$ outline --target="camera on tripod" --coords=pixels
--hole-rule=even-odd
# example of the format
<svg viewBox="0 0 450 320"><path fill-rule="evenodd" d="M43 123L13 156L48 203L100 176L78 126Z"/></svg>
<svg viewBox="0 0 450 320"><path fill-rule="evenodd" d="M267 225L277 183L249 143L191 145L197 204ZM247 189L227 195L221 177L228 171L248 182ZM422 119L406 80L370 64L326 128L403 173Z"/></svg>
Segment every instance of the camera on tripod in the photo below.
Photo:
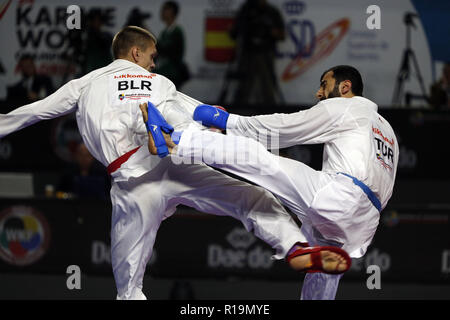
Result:
<svg viewBox="0 0 450 320"><path fill-rule="evenodd" d="M412 65L415 70L415 74L419 83L422 93L423 94L416 94L409 92L405 92L405 101L406 105L410 105L412 99L423 100L427 102L429 101L425 88L422 76L420 72L419 65L415 53L411 48L411 27L418 29L414 23L414 18L418 17L416 13L407 12L404 17L403 21L406 26L406 48L404 49L403 56L399 71L397 75L397 79L396 84L393 95L392 102L393 105L401 105L402 101L404 86L404 82L409 79L411 74L410 65L412 60Z"/></svg>
<svg viewBox="0 0 450 320"><path fill-rule="evenodd" d="M418 17L418 15L414 13L406 13L404 17L404 21L405 25L409 25L415 28L416 30L416 25L414 23L413 17L414 18Z"/></svg>

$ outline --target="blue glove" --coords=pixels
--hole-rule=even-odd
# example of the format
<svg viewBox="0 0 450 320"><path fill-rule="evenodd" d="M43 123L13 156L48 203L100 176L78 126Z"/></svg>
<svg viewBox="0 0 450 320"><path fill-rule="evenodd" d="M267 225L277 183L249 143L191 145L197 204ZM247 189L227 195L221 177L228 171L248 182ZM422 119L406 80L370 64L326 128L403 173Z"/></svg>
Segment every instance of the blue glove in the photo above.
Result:
<svg viewBox="0 0 450 320"><path fill-rule="evenodd" d="M157 151L159 157L162 158L168 155L169 153L162 131L168 134L172 134L174 132L174 128L168 124L162 115L156 107L150 102L148 102L148 120L146 123L147 131L151 133L154 140Z"/></svg>
<svg viewBox="0 0 450 320"><path fill-rule="evenodd" d="M204 104L197 106L194 112L193 117L194 121L201 121L204 126L211 127L215 127L224 130L226 129L226 126L229 115L229 113L219 108L209 105Z"/></svg>

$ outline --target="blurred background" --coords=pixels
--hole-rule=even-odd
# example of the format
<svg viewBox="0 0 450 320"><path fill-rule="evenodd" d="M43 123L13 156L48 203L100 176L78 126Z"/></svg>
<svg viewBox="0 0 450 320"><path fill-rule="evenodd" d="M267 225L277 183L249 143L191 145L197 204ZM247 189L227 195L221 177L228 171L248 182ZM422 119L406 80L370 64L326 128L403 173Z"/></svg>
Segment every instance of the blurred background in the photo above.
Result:
<svg viewBox="0 0 450 320"><path fill-rule="evenodd" d="M323 71L337 64L351 64L361 72L365 86L363 95L378 104L380 113L392 124L400 144L400 161L393 197L381 215L379 228L366 256L354 261L351 269L341 281L336 299L450 299L450 173L447 160L450 117L450 2L415 0L380 1L352 0L188 0L168 5L162 0L95 1L73 0L0 0L0 31L2 38L0 57L0 113L5 114L22 105L44 98L65 83L112 62L110 46L113 35L126 25L137 25L148 29L158 37L158 55L155 72L165 75L177 85L178 90L206 103L223 105L231 112L246 115L298 111L316 104L315 94ZM110 182L105 170L89 153L81 140L73 113L57 119L42 122L0 139L0 299L115 299L116 292L110 261ZM177 213L161 225L144 283L144 293L152 299L299 299L303 276L293 272L281 261L271 261L272 250L231 218L210 216L179 205ZM279 153L321 170L322 146L295 146ZM67 30L67 6L77 4L82 12L81 29ZM69 290L66 285L69 265L78 265L82 271L81 290ZM375 264L381 268L381 288L369 290L367 267ZM380 10L379 25L372 15L374 3Z"/></svg>

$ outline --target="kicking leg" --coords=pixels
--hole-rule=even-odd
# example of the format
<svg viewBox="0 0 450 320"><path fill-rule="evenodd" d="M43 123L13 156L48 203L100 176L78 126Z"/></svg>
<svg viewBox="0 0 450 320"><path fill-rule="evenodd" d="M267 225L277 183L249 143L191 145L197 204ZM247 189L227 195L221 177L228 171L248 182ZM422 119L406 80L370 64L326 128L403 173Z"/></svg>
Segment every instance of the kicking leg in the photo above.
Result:
<svg viewBox="0 0 450 320"><path fill-rule="evenodd" d="M239 136L218 134L210 131L190 130L185 130L182 135L178 146L174 148L172 156L174 160L183 159L183 161L201 161L214 167L222 169L254 183L266 189L274 194L299 217L300 221L308 220L306 213L314 197L314 186L321 181L320 173L299 162L272 154L260 143L250 138Z"/></svg>
<svg viewBox="0 0 450 320"><path fill-rule="evenodd" d="M172 189L177 189L176 198L180 198L181 203L193 207L202 212L225 216L230 216L241 221L245 227L247 231L252 231L258 237L274 248L277 252L275 258L280 259L285 258L288 252L296 242L307 242L299 227L277 199L269 192L262 188L230 177L203 164L192 165L180 164L172 164L168 171L170 183L175 185Z"/></svg>
<svg viewBox="0 0 450 320"><path fill-rule="evenodd" d="M162 132L168 148L173 157L173 160L179 163L205 163L227 171L257 184L268 190L274 194L297 215L302 222L307 218L306 213L314 197L317 188L321 187L324 179L322 174L297 161L277 156L267 151L261 143L249 138L231 135L224 135L205 130L192 130L188 129L182 133L178 146L174 144L169 134ZM148 147L151 154L157 154L153 137L149 132ZM148 121L147 103L140 106L144 121Z"/></svg>
<svg viewBox="0 0 450 320"><path fill-rule="evenodd" d="M292 178L297 176L293 176L288 168L284 165L285 161L267 151L263 145L249 138L223 135L208 131L194 130L185 130L182 135L177 147L172 148L169 152L188 161L195 157L201 156L199 160L235 174L262 186L276 195L290 208L295 208L294 212L300 217L309 206L299 194L298 185ZM344 251L339 252L326 248L316 248L308 252L304 250L296 250L294 255L290 256L289 263L294 269L304 271L310 269L325 272L338 273L345 272L349 267L348 255ZM153 154L151 146L153 138L149 132L149 150ZM147 117L145 110L141 105L144 121ZM302 169L308 169L316 175L316 171L303 165ZM171 141L170 136L166 135L165 138L168 142L169 148ZM314 178L304 173L305 180ZM241 155L240 160L233 157ZM313 193L309 192L311 202ZM304 183L300 185L304 187L308 183ZM256 158L250 157L256 153Z"/></svg>

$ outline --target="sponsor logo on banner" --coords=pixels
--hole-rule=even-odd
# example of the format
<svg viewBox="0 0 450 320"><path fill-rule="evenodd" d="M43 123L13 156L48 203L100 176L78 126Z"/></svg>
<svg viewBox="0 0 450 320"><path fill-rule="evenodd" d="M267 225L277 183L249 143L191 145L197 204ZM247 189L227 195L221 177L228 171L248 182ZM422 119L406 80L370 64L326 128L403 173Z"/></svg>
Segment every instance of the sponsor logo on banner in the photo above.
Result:
<svg viewBox="0 0 450 320"><path fill-rule="evenodd" d="M273 261L271 258L272 252L259 245L253 248L251 248L257 239L250 233L241 227L235 227L226 237L226 239L231 246L231 248L217 244L210 244L207 249L207 264L209 268L225 268L242 269L246 268L255 269L268 269L272 267Z"/></svg>
<svg viewBox="0 0 450 320"><path fill-rule="evenodd" d="M374 248L363 257L356 259L352 259L352 264L350 270L355 271L366 271L369 266L375 265L379 267L381 271L385 272L390 270L391 264L391 257L388 253L384 252L377 248Z"/></svg>
<svg viewBox="0 0 450 320"><path fill-rule="evenodd" d="M77 65L76 61L81 54L79 50L80 46L81 32L85 32L86 28L84 26L81 30L68 30L66 22L68 17L67 8L71 3L64 4L38 1L20 1L15 8L15 25L11 27L16 36L16 43L14 55L17 61L23 54L31 54L35 60L37 68L37 73L49 74L53 77L61 80L76 73L77 69ZM88 12L94 9L100 10L102 14L104 26L108 28L115 26L116 6L104 7L106 6L97 7L89 6L89 8L81 8L83 15L83 20L87 16Z"/></svg>
<svg viewBox="0 0 450 320"><path fill-rule="evenodd" d="M330 55L342 39L347 32L350 26L350 20L347 18L342 18L332 24L312 39L310 43L301 45L301 50L297 56L287 65L282 75L282 81L289 81L296 78L305 72L319 61ZM309 25L300 25L304 28Z"/></svg>
<svg viewBox="0 0 450 320"><path fill-rule="evenodd" d="M31 207L21 206L15 206L6 209L0 213L0 258L4 261L13 265L22 266L31 265L40 259L47 251L50 239L50 229L44 216L39 212Z"/></svg>
<svg viewBox="0 0 450 320"><path fill-rule="evenodd" d="M291 0L293 1L288 1L283 4L283 8L287 15L291 16L292 15L299 15L303 13L306 8L306 4L303 2L295 0Z"/></svg>
<svg viewBox="0 0 450 320"><path fill-rule="evenodd" d="M316 36L316 28L314 22L308 19L300 19L299 16L306 12L307 7L305 3L297 0L293 0L284 2L283 7L287 17L286 32L289 40L293 46L293 50L278 51L278 57L291 59L283 72L281 78L284 81L289 81L295 79L306 71L319 61L330 55L348 31L350 26L350 18L342 18L336 21L327 27Z"/></svg>
<svg viewBox="0 0 450 320"><path fill-rule="evenodd" d="M92 264L97 265L106 264L111 265L111 257L110 246L104 242L102 241L93 241L91 247L91 260Z"/></svg>
<svg viewBox="0 0 450 320"><path fill-rule="evenodd" d="M227 240L234 248L239 249L246 249L252 245L256 240L256 239L253 235L242 228L234 228L226 237Z"/></svg>
<svg viewBox="0 0 450 320"><path fill-rule="evenodd" d="M234 59L235 54L236 42L229 36L229 31L233 24L235 14L232 8L234 0L224 0L220 1L216 0L210 0L209 3L210 9L206 11L205 26L205 37L204 41L205 49L205 60L207 61L219 63L226 63Z"/></svg>
<svg viewBox="0 0 450 320"><path fill-rule="evenodd" d="M111 249L110 245L102 241L96 240L92 242L91 249L91 263L96 266L105 265L103 264L110 265L111 265ZM148 265L152 265L156 262L157 256L156 250L154 249L151 257L148 263Z"/></svg>

